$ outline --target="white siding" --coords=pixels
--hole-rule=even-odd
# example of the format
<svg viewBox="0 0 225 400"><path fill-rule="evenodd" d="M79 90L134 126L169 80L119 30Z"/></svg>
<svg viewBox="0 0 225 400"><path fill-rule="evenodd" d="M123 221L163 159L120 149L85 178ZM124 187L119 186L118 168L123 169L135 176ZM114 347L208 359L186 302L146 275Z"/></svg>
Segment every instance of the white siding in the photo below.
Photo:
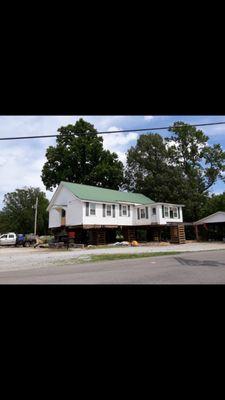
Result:
<svg viewBox="0 0 225 400"><path fill-rule="evenodd" d="M60 227L61 225L61 207L66 210L65 226L88 225L107 225L124 226L122 225L131 226L150 225L155 223L164 225L168 222L182 222L183 220L182 207L180 207L180 218L162 218L162 204L157 204L157 203L144 206L135 206L130 203L130 217L128 217L128 203L127 206L127 216L119 215L119 204L115 204L115 219L113 216L113 211L111 206L111 216L107 216L107 202L106 205L106 216L103 218L103 203L96 203L95 214L86 216L86 202L77 198L66 188L62 186L56 195L49 211L49 228ZM143 218L137 219L137 208L140 208L140 216L141 218L141 208L145 209L148 208L148 218ZM152 215L152 208L156 208L156 215ZM175 206L170 204L164 204L164 206ZM58 209L54 208L58 206ZM123 207L122 202L121 205Z"/></svg>
<svg viewBox="0 0 225 400"><path fill-rule="evenodd" d="M49 228L58 227L62 226L61 225L61 216L60 212L53 208L51 208L49 212Z"/></svg>
<svg viewBox="0 0 225 400"><path fill-rule="evenodd" d="M83 203L79 199L73 198L73 200L69 201L67 209L66 220L66 225L69 226L78 225L82 225L83 223L83 213L82 215Z"/></svg>
<svg viewBox="0 0 225 400"><path fill-rule="evenodd" d="M61 189L56 196L54 200L54 205L67 205L69 201L73 201L75 197L73 195L66 187L62 186Z"/></svg>
<svg viewBox="0 0 225 400"><path fill-rule="evenodd" d="M97 214L93 215L86 216L86 205L84 202L83 207L83 222L86 225L133 225L133 205L130 205L130 217L128 217L128 209L127 212L127 216L119 216L119 204L115 204L115 218L112 217L113 213L112 212L112 207L111 210L111 217L106 215L107 216L103 217L103 204L101 203L95 203L96 205L96 213Z"/></svg>
<svg viewBox="0 0 225 400"><path fill-rule="evenodd" d="M160 224L164 224L168 222L183 222L183 216L182 207L180 206L176 206L180 208L180 218L170 218L170 211L169 213L169 217L164 217L163 219L162 212L162 205L158 205L157 207L159 208L158 212L159 218L159 222ZM169 207L174 207L174 205L166 204L163 205Z"/></svg>
<svg viewBox="0 0 225 400"><path fill-rule="evenodd" d="M73 225L80 225L83 223L82 218L82 202L74 197L72 193L66 188L63 186L56 196L49 212L49 228L60 227L61 225L61 211L53 208L57 206L65 208L66 212L66 226Z"/></svg>
<svg viewBox="0 0 225 400"><path fill-rule="evenodd" d="M156 224L164 225L168 222L183 222L182 206L181 208L180 206L180 218L176 218L164 217L163 219L162 212L162 205L160 204L151 204L153 205L144 206L140 206L136 207L135 212L134 224L137 226L143 225ZM146 218L141 218L141 209L141 208L148 207L148 219ZM139 208L140 210L140 219L138 219L137 214L137 208ZM155 208L156 210L156 215L152 215L152 209ZM168 204L164 204L169 207L171 206Z"/></svg>

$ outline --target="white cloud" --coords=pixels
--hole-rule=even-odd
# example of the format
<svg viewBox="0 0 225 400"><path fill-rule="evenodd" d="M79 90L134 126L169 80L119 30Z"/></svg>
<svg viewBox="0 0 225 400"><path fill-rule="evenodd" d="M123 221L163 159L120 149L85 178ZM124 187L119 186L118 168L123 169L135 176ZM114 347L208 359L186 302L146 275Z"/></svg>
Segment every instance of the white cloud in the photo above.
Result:
<svg viewBox="0 0 225 400"><path fill-rule="evenodd" d="M108 132L117 131L118 133L107 134L103 135L103 142L104 148L113 152L117 153L118 157L123 163L125 166L126 160L126 152L128 147L131 143L132 142L137 140L138 136L137 132L133 132L123 133L119 132L122 129L115 126L112 126L108 128Z"/></svg>
<svg viewBox="0 0 225 400"><path fill-rule="evenodd" d="M150 126L153 119L157 121L163 120L170 117L143 115L136 116L130 115L110 116L73 116L0 116L0 137L27 136L25 135L57 134L57 130L62 126L75 123L80 117L94 125L98 131L117 131L125 129L146 128L146 124ZM45 161L45 155L47 147L55 143L55 138L49 138L45 139L25 140L1 142L0 163L0 210L2 202L3 195L8 192L24 186L30 186L40 187L43 191L45 189L40 177L42 168ZM129 147L135 143L140 134L135 132L121 133L116 133L103 135L104 148L117 153L120 160L125 164L126 160L126 153ZM220 135L220 142L223 142L222 138L225 131L225 126L219 125L210 127L203 127L204 132L212 138L211 140L218 140L215 135ZM171 117L168 122L168 125L172 124L174 120L183 119L180 117ZM215 117L209 116L206 122L211 122L215 121ZM47 191L48 199L53 194ZM220 116L220 120L224 120L225 117ZM205 122L201 117L199 122ZM198 117L195 118L197 123Z"/></svg>
<svg viewBox="0 0 225 400"><path fill-rule="evenodd" d="M45 192L45 188L40 177L42 168L45 161L45 155L47 147L55 144L55 138L47 138L45 139L23 140L1 142L0 169L0 208L1 210L3 197L5 193L13 191L17 188L28 186L40 187ZM57 130L62 126L75 123L75 121L81 117L86 120L95 125L96 129L107 131L117 131L131 127L140 127L141 119L143 124L143 116L46 116L0 116L0 137L28 136L37 135L57 134ZM134 132L122 133L116 133L103 135L104 148L117 153L120 160L125 164L127 148L137 139L138 134ZM52 192L46 192L48 199L52 196Z"/></svg>

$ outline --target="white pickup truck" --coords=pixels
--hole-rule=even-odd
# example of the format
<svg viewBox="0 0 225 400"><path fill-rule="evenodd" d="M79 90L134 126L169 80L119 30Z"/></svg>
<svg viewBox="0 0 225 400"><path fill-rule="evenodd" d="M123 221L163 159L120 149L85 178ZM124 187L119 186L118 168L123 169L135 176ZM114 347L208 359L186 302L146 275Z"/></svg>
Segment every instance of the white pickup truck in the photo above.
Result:
<svg viewBox="0 0 225 400"><path fill-rule="evenodd" d="M18 246L31 247L29 246L34 245L37 243L36 236L34 235L24 235L13 233L15 232L9 232L11 233L3 234L0 237L0 246Z"/></svg>
<svg viewBox="0 0 225 400"><path fill-rule="evenodd" d="M14 233L6 233L8 234L4 234L0 236L0 246L9 245L14 245L15 247L17 240L17 235Z"/></svg>

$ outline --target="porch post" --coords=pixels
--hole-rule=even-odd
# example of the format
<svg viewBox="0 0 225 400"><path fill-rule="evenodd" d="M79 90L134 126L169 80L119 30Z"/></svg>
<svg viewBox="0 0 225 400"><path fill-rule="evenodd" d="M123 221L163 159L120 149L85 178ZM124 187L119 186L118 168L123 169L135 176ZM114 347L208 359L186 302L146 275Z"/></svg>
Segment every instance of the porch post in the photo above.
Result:
<svg viewBox="0 0 225 400"><path fill-rule="evenodd" d="M195 225L195 228L196 240L199 241L199 234L198 229L198 225Z"/></svg>

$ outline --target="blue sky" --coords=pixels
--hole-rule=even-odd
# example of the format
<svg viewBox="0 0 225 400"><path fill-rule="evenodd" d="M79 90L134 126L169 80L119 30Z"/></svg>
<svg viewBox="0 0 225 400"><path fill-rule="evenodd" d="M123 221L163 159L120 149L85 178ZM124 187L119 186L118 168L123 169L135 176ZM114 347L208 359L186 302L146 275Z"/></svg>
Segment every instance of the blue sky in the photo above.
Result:
<svg viewBox="0 0 225 400"><path fill-rule="evenodd" d="M50 145L54 145L56 139L40 139L17 141L8 141L0 142L1 149L0 154L0 209L2 208L3 194L25 186L32 186L39 187L45 191L45 188L40 177L42 168L45 161L45 156L46 148ZM203 123L225 121L225 116L150 116L82 116L86 120L94 124L99 131L105 131L125 129L148 128L171 125L176 121L183 121L189 123ZM8 137L42 134L56 134L58 128L75 122L80 116L0 116L0 137L10 136ZM125 162L127 149L135 144L139 134L131 132L125 134L117 133L119 134L104 135L104 147L117 153L121 161ZM209 144L220 143L225 151L225 125L219 125L217 126L203 127L202 130L210 137ZM225 183L221 182L217 182L211 190L216 193L222 193L225 189ZM157 131L163 136L168 136L168 131ZM53 192L46 192L48 198L51 198Z"/></svg>

